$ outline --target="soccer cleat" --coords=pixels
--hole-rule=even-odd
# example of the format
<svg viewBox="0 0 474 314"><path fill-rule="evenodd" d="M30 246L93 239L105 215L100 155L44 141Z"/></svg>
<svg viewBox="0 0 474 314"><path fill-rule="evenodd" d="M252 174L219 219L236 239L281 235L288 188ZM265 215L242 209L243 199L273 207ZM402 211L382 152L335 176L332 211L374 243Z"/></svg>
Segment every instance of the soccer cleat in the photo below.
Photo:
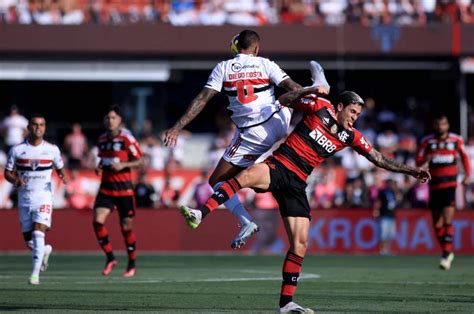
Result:
<svg viewBox="0 0 474 314"><path fill-rule="evenodd" d="M136 273L137 269L134 267L129 269L128 269L121 275L126 278L134 277Z"/></svg>
<svg viewBox="0 0 474 314"><path fill-rule="evenodd" d="M31 275L28 282L31 285L38 285L40 284L39 280L39 276L37 275Z"/></svg>
<svg viewBox="0 0 474 314"><path fill-rule="evenodd" d="M49 258L53 250L51 245L46 245L45 248L45 252L42 263L40 270L41 272L45 272L47 269L49 265Z"/></svg>
<svg viewBox="0 0 474 314"><path fill-rule="evenodd" d="M110 260L112 261L107 261L105 266L102 272L103 277L104 276L108 276L112 271L112 269L119 263L115 260Z"/></svg>
<svg viewBox="0 0 474 314"><path fill-rule="evenodd" d="M184 206L180 206L180 212L182 216L186 219L186 224L193 229L197 228L201 222L202 218L202 213L200 210L189 208L191 207Z"/></svg>
<svg viewBox="0 0 474 314"><path fill-rule="evenodd" d="M259 227L258 226L255 222L252 221L247 224L242 226L237 237L233 240L231 244L231 248L236 249L237 249L245 245L248 238L259 231Z"/></svg>
<svg viewBox="0 0 474 314"><path fill-rule="evenodd" d="M325 77L324 70L320 64L318 62L314 61L310 61L310 67L311 77L313 84L313 86L324 87L329 91L330 90L330 86Z"/></svg>
<svg viewBox="0 0 474 314"><path fill-rule="evenodd" d="M451 264L455 256L454 257L454 253L451 252L447 257L443 258L441 258L440 263L439 265L440 269L444 270L448 270L451 268Z"/></svg>
<svg viewBox="0 0 474 314"><path fill-rule="evenodd" d="M289 303L279 309L279 313L314 313L314 311L308 308L304 308L300 306L294 302L289 302Z"/></svg>

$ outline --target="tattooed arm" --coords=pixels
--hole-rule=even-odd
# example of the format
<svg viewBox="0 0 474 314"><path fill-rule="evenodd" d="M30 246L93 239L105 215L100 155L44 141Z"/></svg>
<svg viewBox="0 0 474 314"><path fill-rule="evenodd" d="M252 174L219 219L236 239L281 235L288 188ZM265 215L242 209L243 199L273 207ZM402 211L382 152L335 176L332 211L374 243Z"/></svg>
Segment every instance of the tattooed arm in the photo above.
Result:
<svg viewBox="0 0 474 314"><path fill-rule="evenodd" d="M302 86L294 81L290 78L288 78L284 80L277 86L284 88L288 91L294 91L298 90L302 88Z"/></svg>
<svg viewBox="0 0 474 314"><path fill-rule="evenodd" d="M181 129L182 129L198 115L203 109L211 98L215 96L218 92L215 90L207 88L203 88L203 89L192 101L181 118L174 124L174 126L164 132L163 141L166 146L173 147L176 145L177 138Z"/></svg>
<svg viewBox="0 0 474 314"><path fill-rule="evenodd" d="M421 168L417 168L402 164L395 160L385 156L375 149L372 149L369 153L365 153L364 156L370 161L377 166L393 172L405 173L414 177L419 180L423 183L432 178L428 170Z"/></svg>
<svg viewBox="0 0 474 314"><path fill-rule="evenodd" d="M278 99L281 105L289 107L294 109L296 104L292 103L297 99L303 96L310 94L322 95L326 95L328 94L328 90L323 87L310 86L306 87L302 87L296 90L289 91L279 97Z"/></svg>

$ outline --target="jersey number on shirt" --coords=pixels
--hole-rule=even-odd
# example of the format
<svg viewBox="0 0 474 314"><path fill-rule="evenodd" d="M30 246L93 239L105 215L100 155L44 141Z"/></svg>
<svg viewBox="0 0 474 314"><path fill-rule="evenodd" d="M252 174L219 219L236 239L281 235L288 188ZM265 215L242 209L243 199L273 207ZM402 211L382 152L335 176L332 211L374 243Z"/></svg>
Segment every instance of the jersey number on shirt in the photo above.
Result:
<svg viewBox="0 0 474 314"><path fill-rule="evenodd" d="M247 86L243 85L245 84L244 80L241 80L236 82L237 92L237 97L240 103L245 104L247 104L257 99L258 97L254 95L254 90L253 86Z"/></svg>
<svg viewBox="0 0 474 314"><path fill-rule="evenodd" d="M44 204L46 205L41 205L39 208L39 212L42 213L50 214L52 210L52 206L48 204Z"/></svg>

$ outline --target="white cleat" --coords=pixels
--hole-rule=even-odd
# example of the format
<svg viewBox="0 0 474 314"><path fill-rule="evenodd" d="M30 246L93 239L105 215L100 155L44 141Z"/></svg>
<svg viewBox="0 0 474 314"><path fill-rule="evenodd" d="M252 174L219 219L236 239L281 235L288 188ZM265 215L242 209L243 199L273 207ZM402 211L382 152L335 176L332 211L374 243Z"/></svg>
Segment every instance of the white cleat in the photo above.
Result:
<svg viewBox="0 0 474 314"><path fill-rule="evenodd" d="M39 280L39 276L37 275L31 275L29 281L27 282L31 285L38 285L40 284Z"/></svg>
<svg viewBox="0 0 474 314"><path fill-rule="evenodd" d="M48 268L49 264L49 258L53 250L52 246L48 244L48 245L45 246L45 252L42 263L40 270L41 272L45 272Z"/></svg>
<svg viewBox="0 0 474 314"><path fill-rule="evenodd" d="M322 67L318 62L314 61L310 61L310 67L311 77L313 84L313 86L323 87L327 89L327 90L329 94L330 86L328 82L325 77L324 70Z"/></svg>
<svg viewBox="0 0 474 314"><path fill-rule="evenodd" d="M180 212L182 216L186 219L186 224L193 229L195 229L198 227L202 220L202 213L200 210L189 208L191 207L184 206L180 206Z"/></svg>
<svg viewBox="0 0 474 314"><path fill-rule="evenodd" d="M279 309L279 313L315 313L314 311L308 308L304 308L300 306L294 302L290 302L283 307Z"/></svg>
<svg viewBox="0 0 474 314"><path fill-rule="evenodd" d="M240 248L244 245L245 245L248 238L259 231L259 226L254 222L252 221L247 224L242 226L237 237L233 240L231 244L231 248L236 249Z"/></svg>
<svg viewBox="0 0 474 314"><path fill-rule="evenodd" d="M449 270L451 267L452 262L455 256L454 257L454 253L451 252L446 258L441 258L440 263L439 265L440 269L445 270Z"/></svg>

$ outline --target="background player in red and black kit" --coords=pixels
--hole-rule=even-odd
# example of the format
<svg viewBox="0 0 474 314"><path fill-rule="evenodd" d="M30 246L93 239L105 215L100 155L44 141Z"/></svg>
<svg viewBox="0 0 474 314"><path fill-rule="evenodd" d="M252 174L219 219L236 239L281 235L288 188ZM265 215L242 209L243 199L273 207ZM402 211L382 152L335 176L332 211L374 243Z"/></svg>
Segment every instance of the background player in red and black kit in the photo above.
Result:
<svg viewBox="0 0 474 314"><path fill-rule="evenodd" d="M108 235L108 231L104 225L109 214L116 208L119 214L122 233L125 240L128 256L128 265L127 269L123 274L124 277L131 277L135 275L136 269L135 261L136 257L135 247L136 245L136 237L132 230L133 217L135 216L135 199L131 171L132 168L141 168L143 164L142 154L137 141L130 132L122 129L122 117L118 107L112 107L107 113L104 120L107 131L99 137L98 144L100 161L96 171L97 175L102 175L100 189L95 202L93 224L96 236L100 245L106 254L107 258L106 264L102 274L107 277L117 264Z"/></svg>
<svg viewBox="0 0 474 314"><path fill-rule="evenodd" d="M458 167L457 169L458 156L460 154L465 173L465 176L462 182L465 185L469 184L470 171L469 158L465 150L463 139L458 135L449 132L449 123L447 117L443 115L436 118L434 122L434 127L435 133L427 136L422 139L416 158L417 165L422 165L429 162L429 168L432 175L432 179L430 183L430 199L429 204L432 214L434 230L442 249L442 254L439 266L442 269L449 270L454 257L453 250L453 229L452 222L455 211L455 194L457 183Z"/></svg>
<svg viewBox="0 0 474 314"><path fill-rule="evenodd" d="M307 178L314 168L326 159L345 147L350 146L377 166L396 172L406 173L424 182L430 178L429 172L425 169L408 166L386 157L372 147L365 139L359 131L352 127L360 114L364 103L361 97L354 92L348 91L342 93L335 109L328 100L311 95L300 98L301 95L315 92L314 87L306 87L301 90L284 94L279 99L281 104L294 107L305 112L304 119L300 122L282 145L265 162L257 164L243 171L233 178L227 181L216 191L201 209L192 209L183 205L181 211L187 212L186 219L188 223L204 217L242 188L249 187L261 191L271 191L278 203L288 237L290 246L283 265L283 281L281 290L279 306L282 313L291 312L314 313L311 309L301 307L292 301L303 262L306 249L311 216L310 209L305 190Z"/></svg>

